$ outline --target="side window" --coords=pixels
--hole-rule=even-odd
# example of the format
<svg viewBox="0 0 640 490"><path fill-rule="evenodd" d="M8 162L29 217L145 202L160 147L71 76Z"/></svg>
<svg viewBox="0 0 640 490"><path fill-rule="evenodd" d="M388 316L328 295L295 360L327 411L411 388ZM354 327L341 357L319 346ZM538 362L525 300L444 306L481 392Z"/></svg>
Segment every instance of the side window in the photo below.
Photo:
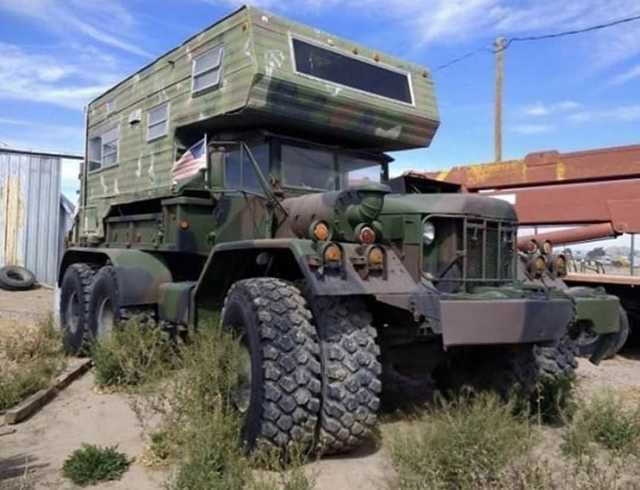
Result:
<svg viewBox="0 0 640 490"><path fill-rule="evenodd" d="M239 148L227 152L225 155L225 187L233 189L238 189L242 187L242 176L241 153Z"/></svg>
<svg viewBox="0 0 640 490"><path fill-rule="evenodd" d="M119 132L119 128L116 127L102 135L102 167L107 167L116 165L118 160Z"/></svg>
<svg viewBox="0 0 640 490"><path fill-rule="evenodd" d="M219 85L221 80L222 62L224 51L222 46L217 47L209 50L198 56L193 59L192 74L192 91L194 94Z"/></svg>
<svg viewBox="0 0 640 490"><path fill-rule="evenodd" d="M117 165L118 160L119 140L119 128L116 127L100 135L89 139L88 146L88 155L89 165L88 170L91 171L113 166Z"/></svg>
<svg viewBox="0 0 640 490"><path fill-rule="evenodd" d="M243 163L243 188L252 191L262 193L263 191L253 166L248 155L245 155ZM265 178L269 179L269 145L265 143L257 145L250 146L253 155L259 167Z"/></svg>
<svg viewBox="0 0 640 490"><path fill-rule="evenodd" d="M168 135L168 116L169 106L168 101L152 108L148 111L147 124L147 141L151 141L158 138Z"/></svg>
<svg viewBox="0 0 640 490"><path fill-rule="evenodd" d="M230 189L245 190L260 193L263 191L253 165L247 153L238 148L236 148L226 153L225 162L225 187ZM269 146L266 142L258 145L249 146L258 165L264 176L268 179L270 157Z"/></svg>
<svg viewBox="0 0 640 490"><path fill-rule="evenodd" d="M89 162L88 171L96 170L101 168L102 162L102 158L101 137L94 137L89 140L88 147L88 164Z"/></svg>

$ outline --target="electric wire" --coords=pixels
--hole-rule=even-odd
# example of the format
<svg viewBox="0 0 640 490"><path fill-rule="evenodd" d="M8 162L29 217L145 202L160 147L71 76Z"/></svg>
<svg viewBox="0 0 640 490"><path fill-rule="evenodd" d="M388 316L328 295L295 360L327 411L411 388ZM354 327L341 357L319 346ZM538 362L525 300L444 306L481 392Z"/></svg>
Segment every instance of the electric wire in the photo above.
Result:
<svg viewBox="0 0 640 490"><path fill-rule="evenodd" d="M483 46L451 60L436 67L432 72L436 72L450 67L472 57L482 52L489 52L494 54L498 52L506 50L512 43L523 42L532 42L550 39L553 39L586 33L604 29L636 21L640 20L640 15L635 15L603 23L594 25L583 28L545 34L529 36L519 36L506 38L500 47L492 47Z"/></svg>

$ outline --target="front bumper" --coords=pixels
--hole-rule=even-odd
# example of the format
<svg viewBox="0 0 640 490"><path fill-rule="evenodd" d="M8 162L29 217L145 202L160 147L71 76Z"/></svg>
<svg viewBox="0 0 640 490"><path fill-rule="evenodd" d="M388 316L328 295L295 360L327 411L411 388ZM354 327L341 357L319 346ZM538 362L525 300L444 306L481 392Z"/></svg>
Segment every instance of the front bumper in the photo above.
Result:
<svg viewBox="0 0 640 490"><path fill-rule="evenodd" d="M444 299L440 301L441 323L444 346L533 343L553 341L565 335L569 324L573 318L573 307L570 301L561 298L539 299L505 299L485 300L463 299Z"/></svg>

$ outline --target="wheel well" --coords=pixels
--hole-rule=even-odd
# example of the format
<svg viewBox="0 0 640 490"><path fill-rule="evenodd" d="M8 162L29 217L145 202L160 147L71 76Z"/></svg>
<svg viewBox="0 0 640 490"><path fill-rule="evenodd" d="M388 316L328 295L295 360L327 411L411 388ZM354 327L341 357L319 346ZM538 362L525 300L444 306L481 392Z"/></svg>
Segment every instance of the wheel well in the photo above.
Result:
<svg viewBox="0 0 640 490"><path fill-rule="evenodd" d="M217 308L221 305L228 290L232 284L239 280L254 277L275 277L293 282L302 279L303 275L297 262L291 251L285 248L264 249L259 247L250 249L237 249L217 252L208 263L198 283L196 294L196 302L198 308L213 309Z"/></svg>
<svg viewBox="0 0 640 490"><path fill-rule="evenodd" d="M63 256L60 267L58 277L58 285L60 286L65 273L68 267L75 263L83 263L94 264L100 267L107 263L108 257L105 253L91 251L69 250Z"/></svg>

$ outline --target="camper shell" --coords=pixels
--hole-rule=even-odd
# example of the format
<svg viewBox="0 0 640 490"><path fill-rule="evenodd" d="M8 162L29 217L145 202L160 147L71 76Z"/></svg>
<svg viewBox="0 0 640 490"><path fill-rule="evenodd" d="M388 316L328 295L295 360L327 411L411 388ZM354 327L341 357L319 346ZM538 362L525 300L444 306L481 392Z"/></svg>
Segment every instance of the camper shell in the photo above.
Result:
<svg viewBox="0 0 640 490"><path fill-rule="evenodd" d="M243 7L162 56L90 103L87 114L87 156L82 199L82 235L103 236L101 222L111 204L172 194L171 167L183 152L205 135L225 131L258 128L374 152L379 152L428 146L439 124L431 74L425 68L321 31L285 19L253 7Z"/></svg>

